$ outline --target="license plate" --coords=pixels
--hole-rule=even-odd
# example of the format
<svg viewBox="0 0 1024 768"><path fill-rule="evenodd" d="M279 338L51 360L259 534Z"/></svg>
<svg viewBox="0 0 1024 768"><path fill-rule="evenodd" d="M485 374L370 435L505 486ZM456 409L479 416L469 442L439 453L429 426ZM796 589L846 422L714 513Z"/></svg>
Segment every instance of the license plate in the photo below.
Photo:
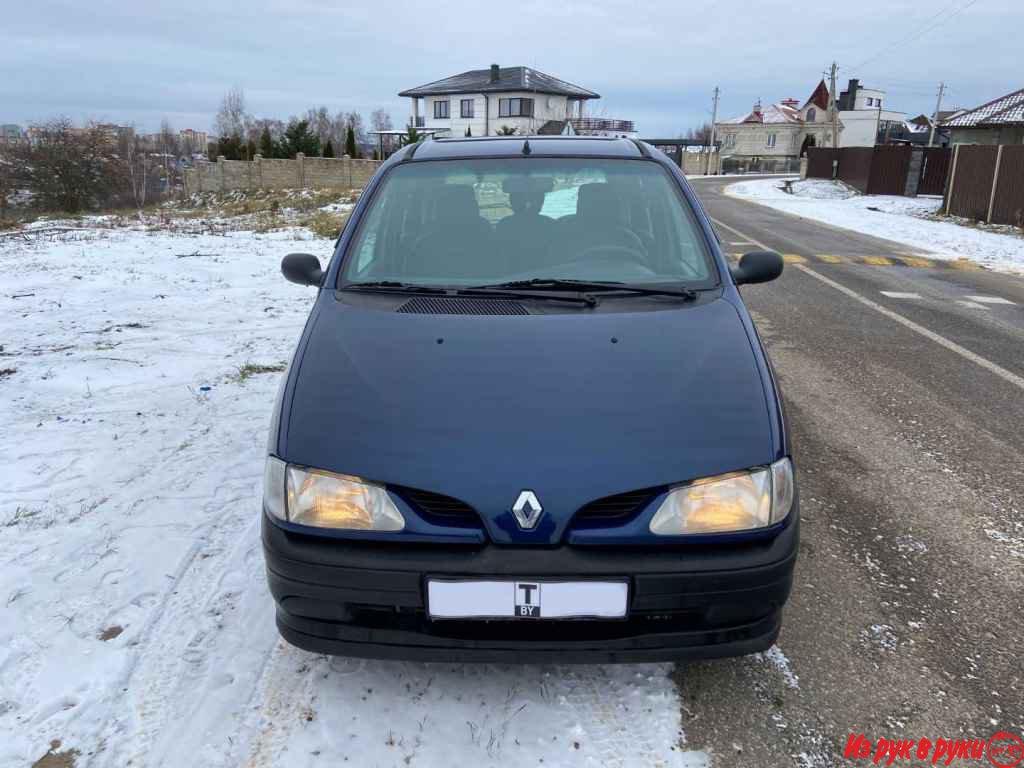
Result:
<svg viewBox="0 0 1024 768"><path fill-rule="evenodd" d="M523 619L598 618L623 618L627 615L628 583L624 581L555 581L533 580L508 581L504 580L449 580L427 579L428 613L431 618L498 618Z"/></svg>

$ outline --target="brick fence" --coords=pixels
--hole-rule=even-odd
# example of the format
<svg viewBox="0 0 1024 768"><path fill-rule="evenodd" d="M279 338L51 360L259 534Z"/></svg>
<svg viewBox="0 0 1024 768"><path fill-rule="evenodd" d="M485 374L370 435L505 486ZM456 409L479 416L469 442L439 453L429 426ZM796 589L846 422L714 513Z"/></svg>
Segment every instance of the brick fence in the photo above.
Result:
<svg viewBox="0 0 1024 768"><path fill-rule="evenodd" d="M186 195L201 192L222 192L232 190L319 188L353 189L363 187L380 165L380 161L352 159L347 156L340 158L305 157L301 152L293 160L275 159L264 159L258 154L253 161L232 161L219 157L215 163L199 163L194 168L185 170L184 183Z"/></svg>

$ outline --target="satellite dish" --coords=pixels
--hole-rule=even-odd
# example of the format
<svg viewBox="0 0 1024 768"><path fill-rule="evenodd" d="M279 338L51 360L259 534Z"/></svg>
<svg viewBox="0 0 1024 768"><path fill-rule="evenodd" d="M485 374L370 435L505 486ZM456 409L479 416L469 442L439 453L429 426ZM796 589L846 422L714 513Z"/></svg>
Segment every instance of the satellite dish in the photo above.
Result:
<svg viewBox="0 0 1024 768"><path fill-rule="evenodd" d="M547 100L547 105L550 110L556 107L557 101L554 96L549 96Z"/></svg>

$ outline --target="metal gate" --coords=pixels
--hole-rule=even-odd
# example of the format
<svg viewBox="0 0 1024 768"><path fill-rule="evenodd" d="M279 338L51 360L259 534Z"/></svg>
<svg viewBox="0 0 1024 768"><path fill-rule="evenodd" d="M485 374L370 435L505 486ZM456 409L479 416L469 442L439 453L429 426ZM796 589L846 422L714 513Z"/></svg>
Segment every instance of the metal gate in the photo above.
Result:
<svg viewBox="0 0 1024 768"><path fill-rule="evenodd" d="M875 147L870 170L870 174L866 190L868 194L893 195L903 195L905 191L912 150L909 145L886 145Z"/></svg>
<svg viewBox="0 0 1024 768"><path fill-rule="evenodd" d="M923 150L917 193L921 195L944 195L945 188L952 156L952 150L947 147L928 147Z"/></svg>

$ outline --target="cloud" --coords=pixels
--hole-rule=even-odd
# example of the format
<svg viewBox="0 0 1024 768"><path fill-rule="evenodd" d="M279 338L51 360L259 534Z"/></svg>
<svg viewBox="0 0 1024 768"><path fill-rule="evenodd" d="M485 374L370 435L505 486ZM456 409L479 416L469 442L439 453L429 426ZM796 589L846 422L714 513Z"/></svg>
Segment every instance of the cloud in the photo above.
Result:
<svg viewBox="0 0 1024 768"><path fill-rule="evenodd" d="M5 7L0 36L0 122L28 122L63 113L74 118L101 117L155 130L163 116L208 129L221 96L231 85L244 87L250 109L259 116L286 117L322 103L332 110L388 108L399 125L408 115L408 104L396 96L399 90L493 62L529 65L602 93L604 114L636 121L642 135L675 135L710 118L711 90L722 87L721 116L744 114L756 99L806 98L833 57L839 62L841 83L851 76L889 91L888 104L911 114L932 111L937 80L947 80L950 103L973 105L1020 87L1017 31L1024 20L1024 5L1015 0L966 0L942 8L904 0L871 0L813 8L781 0L714 3L704 6L659 0L647 3L528 0L516 5L446 0L430 4L409 1L349 3L324 0L252 0L246 3L210 3L34 0Z"/></svg>

